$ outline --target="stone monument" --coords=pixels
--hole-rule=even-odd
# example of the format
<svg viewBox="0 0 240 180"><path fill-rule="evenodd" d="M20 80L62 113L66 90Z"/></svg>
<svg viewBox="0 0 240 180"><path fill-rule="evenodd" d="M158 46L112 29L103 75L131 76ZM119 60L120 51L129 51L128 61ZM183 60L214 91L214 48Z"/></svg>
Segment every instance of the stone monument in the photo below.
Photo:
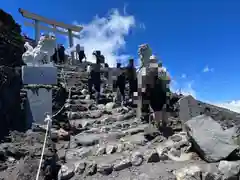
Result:
<svg viewBox="0 0 240 180"><path fill-rule="evenodd" d="M54 53L56 45L56 39L54 35L50 34L46 34L41 36L39 41L36 47L34 48L26 42L24 47L28 50L21 56L26 65L22 67L22 78L25 89L26 87L29 105L28 118L28 123L44 124L44 119L46 113L52 114L52 87L57 84L57 69L50 60L50 58Z"/></svg>
<svg viewBox="0 0 240 180"><path fill-rule="evenodd" d="M186 96L185 96L180 99L179 98L178 104L179 102L179 116L182 123L183 126L184 124L184 123L192 118L197 116L201 114L201 110L199 106L198 105L197 101L190 95ZM184 130L184 125L183 128Z"/></svg>

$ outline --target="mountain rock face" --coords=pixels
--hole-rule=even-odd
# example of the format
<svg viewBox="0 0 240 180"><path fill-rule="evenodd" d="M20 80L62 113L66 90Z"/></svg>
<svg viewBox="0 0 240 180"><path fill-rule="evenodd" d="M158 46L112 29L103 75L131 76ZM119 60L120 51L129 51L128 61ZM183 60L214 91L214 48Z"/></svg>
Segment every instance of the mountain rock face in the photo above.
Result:
<svg viewBox="0 0 240 180"><path fill-rule="evenodd" d="M1 118L0 137L1 138L8 133L9 130L22 130L21 113L21 105L20 107L21 99L20 95L21 83L21 74L20 70L14 69L21 66L22 62L22 57L24 46L24 42L21 35L21 30L20 25L17 24L12 17L12 16L0 9L0 69L0 114Z"/></svg>
<svg viewBox="0 0 240 180"><path fill-rule="evenodd" d="M7 13L0 9L0 36L1 40L0 49L0 65L4 65L12 67L19 66L23 65L22 64L22 55L24 51L24 43L23 39L21 35L21 28L19 24L17 24L10 14Z"/></svg>

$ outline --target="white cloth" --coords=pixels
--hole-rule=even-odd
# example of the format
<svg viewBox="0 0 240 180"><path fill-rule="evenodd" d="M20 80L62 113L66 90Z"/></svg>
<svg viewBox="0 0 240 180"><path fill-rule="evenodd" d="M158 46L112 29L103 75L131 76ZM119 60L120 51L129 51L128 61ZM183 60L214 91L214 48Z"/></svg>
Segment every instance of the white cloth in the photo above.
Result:
<svg viewBox="0 0 240 180"><path fill-rule="evenodd" d="M87 68L87 73L90 73L92 69L91 65L88 65Z"/></svg>

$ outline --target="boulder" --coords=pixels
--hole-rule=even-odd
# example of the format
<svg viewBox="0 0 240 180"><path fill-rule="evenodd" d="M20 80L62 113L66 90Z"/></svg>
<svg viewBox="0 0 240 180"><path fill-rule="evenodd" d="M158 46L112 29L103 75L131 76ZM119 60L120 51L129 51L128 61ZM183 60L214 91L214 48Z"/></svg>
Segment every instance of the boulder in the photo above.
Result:
<svg viewBox="0 0 240 180"><path fill-rule="evenodd" d="M201 173L202 173L200 168L198 166L192 165L194 166L185 167L180 169L173 172L176 177L176 180L201 180Z"/></svg>
<svg viewBox="0 0 240 180"><path fill-rule="evenodd" d="M58 178L60 180L67 180L71 179L74 175L74 168L73 167L69 167L65 165L62 165L60 171L59 169Z"/></svg>
<svg viewBox="0 0 240 180"><path fill-rule="evenodd" d="M238 146L234 144L233 140L233 136L235 132L230 130L223 130L220 124L212 119L211 117L203 115L201 115L191 119L185 123L186 129L190 137L192 142L195 149L202 158L208 162L216 162L223 159L227 158L232 152L238 148Z"/></svg>
<svg viewBox="0 0 240 180"><path fill-rule="evenodd" d="M105 107L106 111L112 111L116 106L117 105L113 102L110 102L106 104Z"/></svg>
<svg viewBox="0 0 240 180"><path fill-rule="evenodd" d="M139 166L143 163L144 159L143 155L139 152L134 152L131 156L131 162L133 166Z"/></svg>
<svg viewBox="0 0 240 180"><path fill-rule="evenodd" d="M120 171L127 168L131 167L132 163L131 165L131 161L130 158L125 158L125 159L117 161L114 165L114 170L116 171Z"/></svg>
<svg viewBox="0 0 240 180"><path fill-rule="evenodd" d="M224 179L227 179L232 178L237 175L239 174L240 170L240 161L220 161L219 166L218 164L218 169L220 173L221 174L222 174Z"/></svg>
<svg viewBox="0 0 240 180"><path fill-rule="evenodd" d="M111 164L98 164L97 167L97 171L102 174L105 175L111 174L113 170L113 165Z"/></svg>
<svg viewBox="0 0 240 180"><path fill-rule="evenodd" d="M86 167L86 163L81 161L76 163L75 162L75 167L74 172L79 175L83 173Z"/></svg>

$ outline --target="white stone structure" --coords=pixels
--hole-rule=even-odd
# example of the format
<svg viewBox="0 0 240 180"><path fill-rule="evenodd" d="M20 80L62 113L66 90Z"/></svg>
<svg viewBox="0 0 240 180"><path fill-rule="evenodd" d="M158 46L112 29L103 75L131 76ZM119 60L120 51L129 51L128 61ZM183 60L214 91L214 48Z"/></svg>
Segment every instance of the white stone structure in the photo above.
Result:
<svg viewBox="0 0 240 180"><path fill-rule="evenodd" d="M44 124L45 113L49 113L52 114L52 90L48 88L44 88L44 86L51 85L57 85L57 69L50 61L50 57L54 54L54 50L56 46L56 40L55 36L51 35L42 35L40 39L36 48L32 48L28 43L24 44L27 50L22 56L23 60L27 65L22 67L22 76L23 84L30 85L35 88L27 89L27 94L29 105L30 111L29 115L28 120L37 124ZM47 60L44 62L43 60Z"/></svg>

